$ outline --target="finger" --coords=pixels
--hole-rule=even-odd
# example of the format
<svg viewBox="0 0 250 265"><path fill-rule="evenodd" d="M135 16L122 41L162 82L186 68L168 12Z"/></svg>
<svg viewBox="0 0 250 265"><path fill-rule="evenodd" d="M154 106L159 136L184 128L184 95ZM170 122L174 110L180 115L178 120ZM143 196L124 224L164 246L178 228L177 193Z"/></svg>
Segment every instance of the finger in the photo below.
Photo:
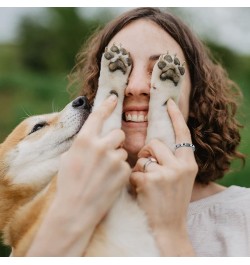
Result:
<svg viewBox="0 0 250 265"><path fill-rule="evenodd" d="M139 171L144 173L148 172L152 172L158 170L159 168L159 166L157 162L151 162L149 158L145 158L143 157L138 159L136 164L133 170L133 172L137 172Z"/></svg>
<svg viewBox="0 0 250 265"><path fill-rule="evenodd" d="M81 130L80 129L79 135L83 134L87 134L91 135L95 134L95 135L99 134L102 128L105 121L111 114L114 110L116 106L117 102L117 96L113 94L107 98L99 107L90 114L87 120Z"/></svg>
<svg viewBox="0 0 250 265"><path fill-rule="evenodd" d="M131 174L131 169L128 163L124 161L122 161L120 170L119 171L119 178L123 181L118 180L118 177L116 181L119 181L121 183L120 187L124 187L124 185L127 185L129 181L129 178Z"/></svg>
<svg viewBox="0 0 250 265"><path fill-rule="evenodd" d="M128 154L126 150L122 148L120 148L114 151L116 157L120 159L121 160L126 161L128 156Z"/></svg>
<svg viewBox="0 0 250 265"><path fill-rule="evenodd" d="M175 132L176 144L183 143L192 143L191 136L189 129L181 112L178 107L172 99L169 99L167 105L168 112L172 122L174 131ZM175 152L176 157L177 156L184 157L190 156L190 154L194 154L192 148L188 147L181 147L183 148L178 148Z"/></svg>
<svg viewBox="0 0 250 265"><path fill-rule="evenodd" d="M116 149L122 145L125 139L125 134L122 130L118 129L114 129L116 130L113 130L108 134L101 140L106 147L112 149Z"/></svg>
<svg viewBox="0 0 250 265"><path fill-rule="evenodd" d="M138 156L139 158L144 157L148 157L152 156L152 157L156 158L156 159L160 165L164 165L173 161L174 157L174 156L170 149L162 142L157 139L153 139L155 140L152 140L146 145L142 148L138 154Z"/></svg>
<svg viewBox="0 0 250 265"><path fill-rule="evenodd" d="M121 183L122 180L123 182L122 186L124 186L125 182L127 184L129 180L129 178L131 174L131 169L129 165L126 161L120 161L117 165L117 166L112 169L111 174L109 174L109 179L108 177L109 183L112 182Z"/></svg>
<svg viewBox="0 0 250 265"><path fill-rule="evenodd" d="M132 174L130 176L130 182L132 185L132 186L136 187L136 191L138 192L139 191L138 188L143 186L143 184L145 181L145 174L141 172L132 172Z"/></svg>

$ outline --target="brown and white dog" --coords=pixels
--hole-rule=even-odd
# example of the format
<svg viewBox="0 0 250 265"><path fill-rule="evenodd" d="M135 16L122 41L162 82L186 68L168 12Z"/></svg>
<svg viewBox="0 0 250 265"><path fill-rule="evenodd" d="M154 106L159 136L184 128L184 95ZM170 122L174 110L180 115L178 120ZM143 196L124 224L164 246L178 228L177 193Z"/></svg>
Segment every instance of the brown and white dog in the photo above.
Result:
<svg viewBox="0 0 250 265"><path fill-rule="evenodd" d="M76 135L79 131L90 113L90 105L85 97L78 97L64 108L61 112L44 115L29 117L16 127L13 131L0 146L0 229L3 234L4 243L11 246L13 256L24 256L29 248L33 238L53 197L56 187L56 177L59 163L60 155L69 149ZM148 226L146 216L137 204L135 199L129 195L125 186L120 196L104 219L98 226L84 255L89 256L155 256L159 255L153 236ZM160 57L155 65L152 73L149 110L148 116L143 118L148 121L147 141L155 137L163 141L173 150L175 141L172 125L166 111L166 101L171 97L177 102L181 87L181 82L184 69L177 58L167 54ZM105 124L102 133L104 134L115 128L120 128L122 118L128 121L134 122L140 117L133 117L128 113L121 113L125 90L132 63L129 55L125 49L119 46L114 45L105 51L102 58L99 85L93 108L98 107L112 92L118 96L118 103L115 110Z"/></svg>

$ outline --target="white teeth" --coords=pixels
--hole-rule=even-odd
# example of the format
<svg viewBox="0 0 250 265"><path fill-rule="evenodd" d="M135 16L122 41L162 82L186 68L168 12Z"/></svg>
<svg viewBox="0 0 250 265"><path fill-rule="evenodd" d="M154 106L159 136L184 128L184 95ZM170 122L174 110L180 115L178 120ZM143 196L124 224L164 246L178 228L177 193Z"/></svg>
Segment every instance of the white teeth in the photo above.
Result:
<svg viewBox="0 0 250 265"><path fill-rule="evenodd" d="M132 121L137 122L138 120L137 116L138 117L136 114L133 114L132 117Z"/></svg>
<svg viewBox="0 0 250 265"><path fill-rule="evenodd" d="M137 117L137 121L142 122L144 121L144 116L142 115L140 115Z"/></svg>
<svg viewBox="0 0 250 265"><path fill-rule="evenodd" d="M129 115L126 115L126 121L131 121L132 119L132 118L131 114L127 114Z"/></svg>
<svg viewBox="0 0 250 265"><path fill-rule="evenodd" d="M140 114L138 113L139 114L133 113L134 114L126 113L125 114L125 119L126 121L139 122L144 122L148 121L147 116L148 115L143 115L141 112Z"/></svg>

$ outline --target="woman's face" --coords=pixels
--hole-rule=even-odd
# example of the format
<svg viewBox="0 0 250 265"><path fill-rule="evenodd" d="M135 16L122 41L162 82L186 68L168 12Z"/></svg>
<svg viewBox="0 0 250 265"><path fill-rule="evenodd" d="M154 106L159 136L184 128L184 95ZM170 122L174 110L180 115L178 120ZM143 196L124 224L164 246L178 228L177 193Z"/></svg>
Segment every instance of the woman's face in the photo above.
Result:
<svg viewBox="0 0 250 265"><path fill-rule="evenodd" d="M176 41L158 25L151 21L144 19L140 19L131 23L125 27L113 37L108 46L112 46L113 43L120 44L129 52L133 61L133 66L129 78L127 87L125 91L125 97L123 107L123 112L133 115L141 115L146 116L148 111L150 92L150 83L152 70L154 65L157 60L154 56L165 53L176 54L180 60L181 64L185 59L182 50ZM123 120L122 125L122 129L126 135L126 139L123 147L129 152L129 161L132 165L137 159L137 154L144 145L145 143L147 128L147 122L136 121L131 121L127 122ZM189 73L186 65L186 74L185 72L179 103L179 107L187 121L189 110L189 100L191 85Z"/></svg>

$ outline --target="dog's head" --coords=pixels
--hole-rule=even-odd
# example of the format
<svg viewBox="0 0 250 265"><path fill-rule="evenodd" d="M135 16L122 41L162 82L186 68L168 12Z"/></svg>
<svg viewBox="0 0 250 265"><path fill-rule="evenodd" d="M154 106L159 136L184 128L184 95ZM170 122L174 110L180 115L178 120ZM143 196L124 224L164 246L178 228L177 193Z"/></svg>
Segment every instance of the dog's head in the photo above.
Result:
<svg viewBox="0 0 250 265"><path fill-rule="evenodd" d="M60 155L69 149L75 136L79 131L89 115L91 107L86 97L78 97L64 108L61 112L44 115L32 116L26 119L15 128L12 132L0 146L0 178L8 177L8 180L15 184L37 184L44 184L49 181L52 176L57 172Z"/></svg>

